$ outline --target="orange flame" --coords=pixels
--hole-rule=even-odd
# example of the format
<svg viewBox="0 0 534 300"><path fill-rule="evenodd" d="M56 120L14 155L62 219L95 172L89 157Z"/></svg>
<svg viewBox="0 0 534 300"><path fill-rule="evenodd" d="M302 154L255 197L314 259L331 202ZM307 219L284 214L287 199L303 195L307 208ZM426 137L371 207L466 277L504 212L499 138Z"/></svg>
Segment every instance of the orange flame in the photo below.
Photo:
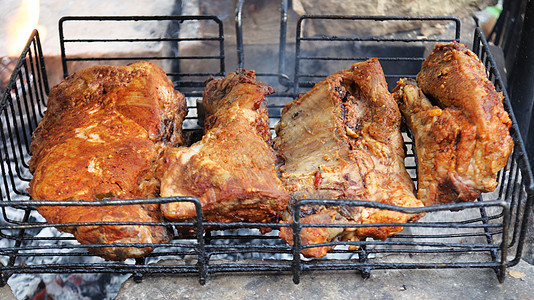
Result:
<svg viewBox="0 0 534 300"><path fill-rule="evenodd" d="M40 38L43 39L46 33L46 29L42 26L38 25L39 18L40 2L39 0L22 0L16 14L8 25L7 49L10 56L18 56L21 52L25 45L33 29L37 28L40 34Z"/></svg>

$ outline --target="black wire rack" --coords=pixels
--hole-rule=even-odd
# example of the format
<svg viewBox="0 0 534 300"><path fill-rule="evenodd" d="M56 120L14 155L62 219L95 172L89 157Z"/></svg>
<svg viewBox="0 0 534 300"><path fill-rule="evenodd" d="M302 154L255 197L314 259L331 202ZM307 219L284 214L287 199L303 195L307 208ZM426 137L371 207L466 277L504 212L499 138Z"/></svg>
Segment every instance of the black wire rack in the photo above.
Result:
<svg viewBox="0 0 534 300"><path fill-rule="evenodd" d="M310 271L355 270L367 278L372 270L397 269L488 268L495 270L500 283L504 280L506 268L517 264L521 258L534 192L533 177L502 80L481 30L476 28L472 49L485 65L490 79L505 96L505 106L514 123L511 129L515 147L506 167L498 173L498 185L495 192L484 194L475 202L442 205L420 208L405 208L365 201L331 200L301 200L295 206L296 216L301 207L317 205L358 206L426 215L417 222L404 224L326 225L302 224L297 217L293 223L214 223L203 220L200 202L195 198L169 198L87 201L31 201L26 189L31 178L27 164L31 134L43 116L49 89L43 55L37 30L33 32L19 60L2 98L0 119L2 146L0 154L2 172L0 234L2 245L0 249L0 283L5 285L10 275L24 273L62 273L79 272L132 274L137 281L146 273L196 274L202 284L212 274L245 272L292 273L294 282L298 284L303 273ZM224 31L222 22L215 16L166 16L162 17L64 17L59 22L64 77L89 64L124 64L137 60L148 60L160 65L173 81L175 87L187 96L191 111L183 127L191 132L198 129L195 101L202 95L203 81L210 75L221 76L225 75ZM371 57L378 57L382 64L390 87L401 77L415 77L428 50L437 42L460 41L460 22L457 18L444 17L301 16L296 24L295 65L291 66L284 60L274 72L257 75L276 79L285 88L283 92L268 99L270 116L273 126L279 117L281 107L330 73ZM56 226L138 224L169 227L188 226L195 229L190 236L178 235L170 243L150 244L155 250L145 257L118 262L106 261L89 253L87 249L111 246L107 244L80 245L70 234L58 232ZM51 226L35 210L35 206L84 206L137 205L145 203L164 203L185 200L195 204L197 215L194 221L182 223L166 221L159 223L74 223ZM300 255L301 249L313 246L300 244L299 229L307 227L329 227L404 226L404 231L384 241L331 242L321 246L336 246L324 259L307 259ZM437 23L452 28L451 36L395 35L387 34L378 36L364 32L347 35L335 35L308 29L317 22L322 25L316 28L328 28L328 24L359 24L356 28L369 28L376 24L415 23ZM146 36L121 36L122 26L136 26L142 23L150 23L167 28L165 36L154 37L150 28ZM86 28L101 26L108 28L109 36L69 36L69 27L81 23ZM410 134L405 130L403 134L407 151L406 167L416 182L416 163ZM281 36L280 57L286 57L286 51L293 42L285 44L287 2L281 9ZM133 49L150 49L138 55L119 55L110 49L123 42ZM294 245L290 246L277 237L279 227L291 227L294 231ZM109 54L84 56L74 53L85 46ZM180 29L189 26L202 29L198 36L184 36ZM239 67L244 63L243 41L236 38ZM148 244L112 244L117 247L146 247ZM259 228L272 228L272 232L261 234ZM236 21L238 32L242 29Z"/></svg>

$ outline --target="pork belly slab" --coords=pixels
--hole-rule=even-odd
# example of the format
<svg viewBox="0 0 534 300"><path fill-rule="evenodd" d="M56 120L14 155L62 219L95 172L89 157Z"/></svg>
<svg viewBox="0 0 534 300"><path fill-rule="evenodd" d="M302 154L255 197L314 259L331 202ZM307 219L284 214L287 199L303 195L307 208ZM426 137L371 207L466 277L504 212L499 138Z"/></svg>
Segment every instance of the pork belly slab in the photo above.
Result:
<svg viewBox="0 0 534 300"><path fill-rule="evenodd" d="M106 66L95 66L81 70L70 76L51 90L45 115L32 137L30 167L33 174L29 190L32 200L87 200L151 198L157 196L158 181L155 177L155 163L165 145L180 145L182 140L181 123L187 112L185 97L173 88L173 84L159 67L147 62L138 62L124 67ZM58 224L84 222L162 222L163 218L158 204L142 205L100 206L41 206L36 209L49 223ZM62 226L57 229L72 233L81 244L110 243L167 243L172 237L165 226L131 225L95 225L91 226ZM130 257L141 257L152 251L152 247L101 247L88 250L109 260L123 260Z"/></svg>
<svg viewBox="0 0 534 300"><path fill-rule="evenodd" d="M406 79L400 80L393 93L414 137L418 166L418 197L427 205L474 200L483 192L493 191L497 187L496 173L506 165L514 144L509 132L511 121L503 106L503 95L497 91L486 75L484 66L478 59L476 55L461 44L455 42L447 44L438 44L423 64L421 70L417 76L417 83Z"/></svg>
<svg viewBox="0 0 534 300"><path fill-rule="evenodd" d="M377 59L373 59L352 65L349 69L337 72L318 83L307 93L290 103L283 109L280 121L276 127L275 147L283 162L279 168L283 184L290 193L290 207L283 215L283 220L290 223L293 219L292 205L300 199L345 199L357 201L372 201L404 207L421 207L422 203L414 196L414 185L404 166L404 145L400 130L401 116L397 105L388 90L382 69ZM354 206L311 206L301 209L299 216L301 223L330 224L355 224L400 223L416 220L422 215ZM304 227L300 234L301 244L308 245L341 240L357 241L368 237L382 240L404 229L400 226L374 226L354 228L334 228ZM303 249L302 253L308 257L323 257L332 247L322 246ZM292 245L293 239L291 228L283 227L279 236Z"/></svg>
<svg viewBox="0 0 534 300"><path fill-rule="evenodd" d="M167 150L161 160L161 196L195 196L201 201L203 215L207 221L218 222L277 222L282 212L286 208L289 196L277 175L275 167L276 157L271 146L271 134L268 122L268 114L265 102L265 96L274 92L271 87L256 80L254 71L235 71L224 78L209 81L203 96L203 105L206 111L205 132L202 140L189 147L171 148ZM167 219L181 221L193 218L196 214L193 203L188 202L175 202L162 205L162 211Z"/></svg>

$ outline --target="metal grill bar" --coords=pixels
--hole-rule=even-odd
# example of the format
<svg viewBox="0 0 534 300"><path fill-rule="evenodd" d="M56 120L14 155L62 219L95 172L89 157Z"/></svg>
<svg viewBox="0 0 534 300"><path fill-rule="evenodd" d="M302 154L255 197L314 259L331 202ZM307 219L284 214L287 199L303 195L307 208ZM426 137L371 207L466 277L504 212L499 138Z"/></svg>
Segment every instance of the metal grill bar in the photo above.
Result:
<svg viewBox="0 0 534 300"><path fill-rule="evenodd" d="M64 77L69 76L69 62L96 62L101 61L106 63L123 62L132 62L138 60L158 61L164 63L163 67L168 76L172 78L175 85L185 95L189 97L197 97L202 94L196 89L202 87L205 77L197 78L199 74L188 72L181 72L181 64L194 61L212 61L214 65L209 75L224 76L225 72L224 33L222 20L215 16L105 16L101 17L84 16L80 17L64 17L59 20L60 45ZM112 26L120 24L130 24L134 25L141 22L148 23L160 21L161 25L174 24L178 27L185 22L201 22L207 26L213 26L217 28L209 33L217 36L208 36L180 37L180 31L175 31L173 27L165 36L151 37L143 37L125 38L120 36L76 38L67 38L65 35L70 25L85 23L89 26L104 23L108 23ZM72 44L100 44L105 45L123 43L128 43L134 45L141 45L147 42L168 45L171 55L158 54L150 55L133 56L129 54L122 56L108 54L102 57L84 57L68 55L66 46ZM217 52L209 55L186 55L180 54L180 47L190 42L198 42L216 45Z"/></svg>
<svg viewBox="0 0 534 300"><path fill-rule="evenodd" d="M89 42L102 42L106 43L121 42L167 42L172 41L176 42L189 41L218 41L221 39L219 38L200 37L196 38L169 38L164 37L160 38L142 38L144 39L139 38L123 39L119 38L113 39L63 39L64 43L73 43L80 42L78 43Z"/></svg>
<svg viewBox="0 0 534 300"><path fill-rule="evenodd" d="M279 83L288 88L292 87L292 83L285 71L286 67L286 45L287 25L289 2L288 0L280 0L280 27L279 44L278 67L278 73L257 73L257 77L278 77ZM236 42L236 48L238 68L241 69L245 67L245 58L243 37L242 18L242 13L245 0L239 0L236 5L235 18Z"/></svg>
<svg viewBox="0 0 534 300"><path fill-rule="evenodd" d="M360 41L381 42L413 42L420 41L423 39L414 39L398 38L392 39L388 38L368 37L364 38L354 37L347 37L331 36L326 37L302 37L298 39L302 42L309 41L332 41L330 42L339 41L351 41L356 42L354 41L362 42ZM435 42L433 43L442 42L450 42L450 39L436 39L428 38L423 40L427 42Z"/></svg>
<svg viewBox="0 0 534 300"><path fill-rule="evenodd" d="M314 64L323 61L326 63L334 61L350 61L354 62L367 60L372 57L377 57L382 63L390 61L399 63L404 62L417 62L417 68L414 67L415 74L389 74L386 71L386 79L395 79L406 77L414 77L420 67L424 57L412 57L398 53L395 57L386 57L373 53L359 56L357 50L351 52L349 57L340 57L339 53L331 54L326 56L322 55L317 56L309 53L321 47L321 42L336 45L340 42L344 45L352 46L355 43L370 42L377 45L380 43L380 47L388 47L389 42L391 46L395 43L403 43L410 44L415 43L434 44L437 42L449 42L453 40L460 41L460 22L458 18L452 17L402 17L394 16L390 17L380 16L341 16L337 15L315 16L301 16L297 22L296 47L295 78L294 76L295 88L294 93L297 95L313 85L315 81L306 81L305 79L320 75L315 73L310 76L310 70L304 70L303 64L308 61ZM452 22L454 25L454 36L450 38L427 38L429 37L405 38L400 37L394 38L370 36L359 36L355 34L351 36L338 36L330 34L317 34L314 36L305 36L304 28L314 21L343 22L351 22L357 24L364 22L409 22L418 21L423 23L427 22L444 21ZM313 50L304 49L305 46ZM319 76L324 77L324 73ZM392 77L387 75L395 75Z"/></svg>
<svg viewBox="0 0 534 300"><path fill-rule="evenodd" d="M511 134L515 144L513 156L521 170L521 180L523 184L523 188L512 184L507 187L514 190L511 197L506 199L514 199L510 202L517 208L515 215L514 232L510 246L514 245L517 238L517 244L515 257L511 259L507 266L513 266L519 262L523 248L526 231L525 227L531 214L533 198L534 198L534 183L532 169L525 154L526 152L523 140L519 130L518 124L514 114L510 112L510 118L512 122ZM474 36L473 52L478 55L485 64L487 71L495 85L497 90L502 92L504 96L504 104L505 108L508 112L512 111L510 100L507 92L504 88L504 83L501 76L498 72L494 57L489 50L489 46L480 28L476 28ZM505 267L501 267L498 279L502 282L504 275ZM513 179L519 177L518 173L514 173L512 178L508 178L509 182ZM511 215L507 213L504 218L509 219ZM526 199L520 195L526 192ZM518 216L523 213L522 221ZM505 222L505 226L509 226L509 222ZM521 226L521 230L517 231L519 226ZM518 190L524 188L524 191ZM506 230L505 234L509 233Z"/></svg>

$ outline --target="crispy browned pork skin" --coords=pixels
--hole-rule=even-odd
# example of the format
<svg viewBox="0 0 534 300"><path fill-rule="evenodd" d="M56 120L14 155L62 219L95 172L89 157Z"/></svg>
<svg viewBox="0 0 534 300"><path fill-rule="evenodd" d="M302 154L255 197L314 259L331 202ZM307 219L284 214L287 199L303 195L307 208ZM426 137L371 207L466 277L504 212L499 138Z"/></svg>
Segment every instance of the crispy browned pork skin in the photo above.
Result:
<svg viewBox="0 0 534 300"><path fill-rule="evenodd" d="M271 134L268 123L268 114L265 102L265 96L274 92L271 87L256 80L254 71L239 70L221 79L213 79L208 83L203 96L203 104L206 110L205 133L202 140L189 147L185 147L168 149L161 161L161 196L193 196L198 198L201 203L204 216L208 221L219 222L277 222L282 211L286 208L289 196L277 175L275 167L276 158L271 145ZM182 202L176 202L162 205L164 216L171 220L182 221L195 217L196 213L192 203Z"/></svg>
<svg viewBox="0 0 534 300"><path fill-rule="evenodd" d="M423 64L422 68L417 77L417 83L407 80L400 80L393 93L414 136L418 165L418 197L426 205L464 201L473 201L483 192L493 191L497 187L496 173L505 166L513 147L513 141L509 132L511 121L503 106L503 95L497 91L486 75L484 67L475 54L458 42L446 44L438 44ZM424 94L435 100L434 105Z"/></svg>
<svg viewBox="0 0 534 300"><path fill-rule="evenodd" d="M29 191L34 200L72 200L131 199L157 196L158 182L155 177L155 162L165 144L178 145L182 142L181 125L187 111L185 97L173 88L172 83L161 68L146 62L139 62L126 66L95 66L78 71L53 88L48 98L48 108L42 121L32 136L30 167L33 174ZM163 218L158 204L143 205L101 206L90 207L40 206L38 210L51 224L78 222L161 222ZM133 225L64 226L57 229L72 233L81 244L106 243L158 243L170 241L171 236L164 226ZM151 247L104 247L89 249L94 253L110 260L122 260L126 258L143 256L152 251Z"/></svg>
<svg viewBox="0 0 534 300"><path fill-rule="evenodd" d="M318 83L309 92L287 105L283 110L281 119L276 128L275 148L283 160L280 170L283 183L291 195L289 208L299 199L343 199L372 201L406 207L419 207L423 204L414 196L414 185L404 166L404 146L400 130L401 116L397 105L388 91L383 72L377 58L354 64L349 69L337 72ZM399 223L418 220L420 215L360 207L316 207L304 207L299 216L301 223L340 224ZM308 227L301 230L300 238L303 245L317 244L337 240L358 240L370 237L382 240L402 230L401 226L383 226L379 227L341 228L330 228ZM303 249L302 253L309 257L322 257L332 248L323 246ZM292 229L285 227L280 230L280 236L289 243L293 243ZM291 222L293 211L289 209L283 216L284 222Z"/></svg>

